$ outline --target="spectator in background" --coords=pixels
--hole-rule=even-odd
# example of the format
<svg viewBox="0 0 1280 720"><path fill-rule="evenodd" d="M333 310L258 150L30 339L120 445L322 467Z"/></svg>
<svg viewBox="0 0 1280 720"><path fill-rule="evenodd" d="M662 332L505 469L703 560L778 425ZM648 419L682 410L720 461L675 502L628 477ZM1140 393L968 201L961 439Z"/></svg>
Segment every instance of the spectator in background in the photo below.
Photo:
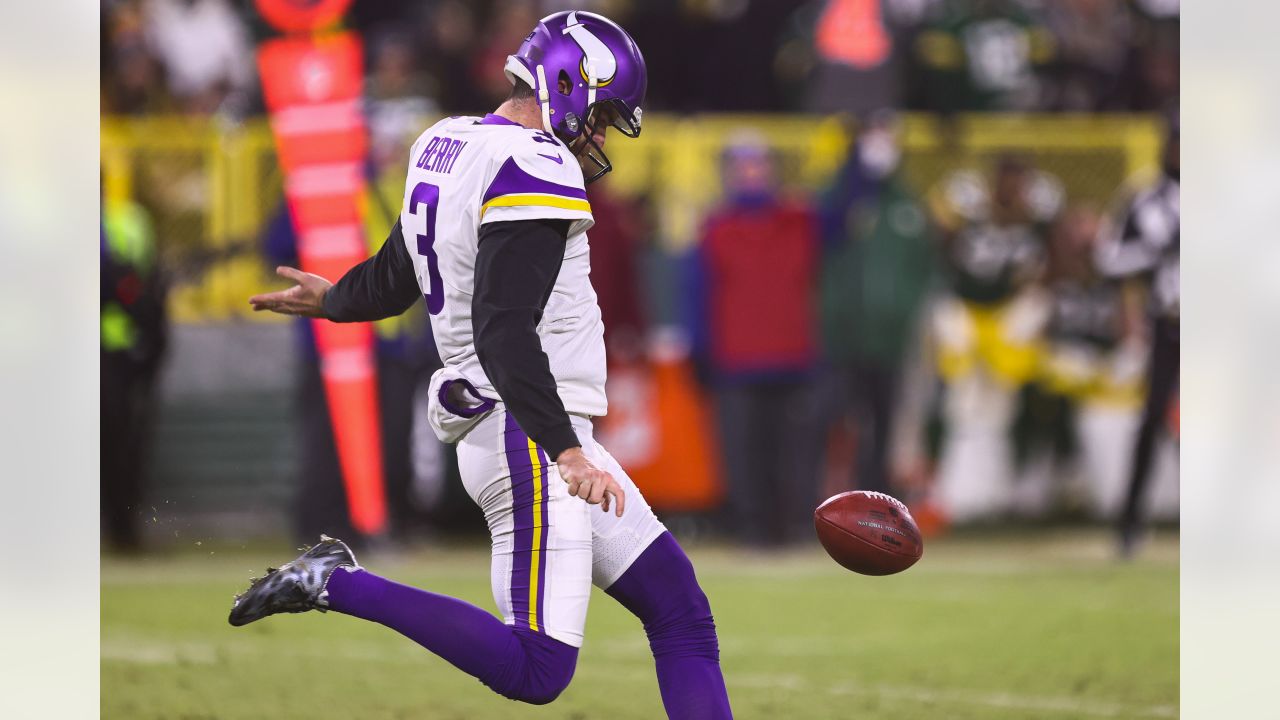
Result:
<svg viewBox="0 0 1280 720"><path fill-rule="evenodd" d="M776 545L811 534L811 511L816 500L820 442L820 411L815 385L817 354L815 291L821 249L816 214L805 204L780 198L770 149L754 134L733 136L722 160L725 201L709 215L694 257L690 283L693 355L715 393L732 523L744 542L756 545Z"/></svg>
<svg viewBox="0 0 1280 720"><path fill-rule="evenodd" d="M647 102L656 111L697 112L753 112L782 110L804 85L794 72L782 68L794 58L810 56L811 30L797 30L789 40L782 35L799 9L813 0L773 0L752 2L744 0L631 0L625 18L611 7L606 13L626 26L641 47L663 48L662 52L650 52L646 58L649 71Z"/></svg>
<svg viewBox="0 0 1280 720"><path fill-rule="evenodd" d="M1150 318L1151 352L1148 370L1148 393L1133 453L1126 503L1119 521L1120 551L1125 558L1136 552L1143 525L1143 505L1150 478L1155 441L1169 425L1170 409L1176 407L1180 357L1180 176L1179 121L1176 114L1170 119L1162 155L1162 175L1152 186L1137 194L1111 232L1103 237L1097 249L1097 262L1102 271L1112 277L1130 280L1146 295Z"/></svg>
<svg viewBox="0 0 1280 720"><path fill-rule="evenodd" d="M488 106L486 96L481 90L479 84L470 81L472 69L472 56L475 51L476 35L476 22L471 7L461 0L442 0L424 15L419 35L426 40L417 44L425 54L425 67L435 86L434 94L443 111L450 113L475 113Z"/></svg>
<svg viewBox="0 0 1280 720"><path fill-rule="evenodd" d="M1180 20L1178 0L1134 0L1132 6L1133 30L1130 37L1131 42L1129 68L1124 84L1127 109L1135 111L1162 111L1172 105L1176 105L1180 84Z"/></svg>
<svg viewBox="0 0 1280 720"><path fill-rule="evenodd" d="M1064 0L1046 5L1046 23L1053 34L1057 48L1054 66L1052 96L1046 109L1074 112L1092 112L1118 109L1122 100L1119 94L1119 85L1125 69L1132 26L1126 5L1120 0Z"/></svg>
<svg viewBox="0 0 1280 720"><path fill-rule="evenodd" d="M1041 108L1045 99L1040 74L1055 55L1053 36L1036 15L1015 0L942 0L916 38L911 108L949 113L969 111L1027 111Z"/></svg>
<svg viewBox="0 0 1280 720"><path fill-rule="evenodd" d="M171 111L173 107L172 98L167 94L162 66L152 53L144 34L144 18L137 2L120 2L104 8L102 73L103 87L103 110L110 113L126 115L156 114Z"/></svg>
<svg viewBox="0 0 1280 720"><path fill-rule="evenodd" d="M230 95L250 93L254 85L253 50L245 22L227 0L144 0L143 8L149 45L164 65L170 92L187 112L209 114L216 111Z"/></svg>
<svg viewBox="0 0 1280 720"><path fill-rule="evenodd" d="M646 219L638 204L611 192L608 175L588 186L587 191L594 221L590 234L591 269L594 277L606 280L594 285L604 325L604 337L610 363L633 362L643 358L647 325L640 284L640 261L648 231Z"/></svg>
<svg viewBox="0 0 1280 720"><path fill-rule="evenodd" d="M536 13L532 0L498 0L488 14L489 26L478 34L487 41L482 46L470 48L472 59L470 74L471 81L483 90L485 107L491 107L505 100L511 90L503 70L512 47L519 47L529 32L529 28L535 26L541 16Z"/></svg>
<svg viewBox="0 0 1280 720"><path fill-rule="evenodd" d="M404 155L414 139L441 111L431 95L428 81L416 68L412 41L407 35L389 31L373 42L373 57L366 85L365 107L370 139L372 162L375 167L394 167L403 175Z"/></svg>
<svg viewBox="0 0 1280 720"><path fill-rule="evenodd" d="M884 108L900 108L903 100L903 77L913 31L922 18L927 4L925 0L826 0L815 25L813 37L807 41L815 53L808 105L812 111L827 113L841 111L856 113L868 113Z"/></svg>
<svg viewBox="0 0 1280 720"><path fill-rule="evenodd" d="M166 292L157 261L154 232L149 214L140 205L124 199L104 199L100 250L101 274L100 345L101 510L106 541L116 550L133 551L141 549L142 505L156 384L167 345Z"/></svg>
<svg viewBox="0 0 1280 720"><path fill-rule="evenodd" d="M901 372L914 339L919 309L928 289L934 263L933 243L926 213L898 173L900 153L894 120L888 114L875 115L861 132L823 205L824 256L821 287L823 339L827 358L835 375L835 402L841 419L852 415L857 433L857 462L851 487L884 492L891 490L888 456Z"/></svg>

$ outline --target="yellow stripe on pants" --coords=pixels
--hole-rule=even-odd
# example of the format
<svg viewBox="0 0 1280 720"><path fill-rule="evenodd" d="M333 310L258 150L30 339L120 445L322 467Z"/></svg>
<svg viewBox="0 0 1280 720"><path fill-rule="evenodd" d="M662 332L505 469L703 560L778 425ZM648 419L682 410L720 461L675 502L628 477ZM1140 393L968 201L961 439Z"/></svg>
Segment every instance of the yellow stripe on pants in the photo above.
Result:
<svg viewBox="0 0 1280 720"><path fill-rule="evenodd" d="M538 631L537 604L539 584L540 549L542 530L541 507L543 500L541 487L543 474L545 470L541 464L536 444L530 439L528 445L532 472L533 494L533 506L532 511L533 523L532 546L529 585L529 628L534 631Z"/></svg>

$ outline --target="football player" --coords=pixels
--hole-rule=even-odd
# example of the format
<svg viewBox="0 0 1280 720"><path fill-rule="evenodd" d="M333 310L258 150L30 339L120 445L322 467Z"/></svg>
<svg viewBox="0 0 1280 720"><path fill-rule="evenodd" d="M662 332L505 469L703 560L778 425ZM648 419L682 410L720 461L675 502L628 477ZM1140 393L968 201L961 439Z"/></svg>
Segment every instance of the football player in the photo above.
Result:
<svg viewBox="0 0 1280 720"><path fill-rule="evenodd" d="M560 12L542 19L504 68L513 88L508 100L486 117L448 117L422 133L410 152L401 216L380 252L333 283L289 267L279 271L298 285L250 299L255 309L343 322L368 321L395 315L424 299L444 367L432 378L429 413L439 438L456 444L465 489L483 511L492 535L492 588L502 619L461 601L392 582L363 569L343 542L328 537L296 559L255 582L233 605L229 621L237 627L279 612L335 611L387 625L509 698L536 704L552 702L569 683L576 663L593 582L639 617L648 635L664 705L671 718L729 718L731 713L718 659L718 642L710 607L687 557L613 457L593 439L591 418L605 414L605 354L600 313L589 276L587 232L593 221L584 185L612 169L603 149L608 128L633 138L640 133L647 69L633 38L607 18L585 12Z"/></svg>
<svg viewBox="0 0 1280 720"><path fill-rule="evenodd" d="M929 452L935 462L941 454L946 427L945 412L949 388L980 371L1007 394L1018 393L1033 376L1037 361L1037 345L1050 309L1038 284L1044 271L1048 231L1062 208L1063 190L1056 178L1031 166L1026 159L1012 154L998 157L991 180L974 170L960 170L951 174L930 192L928 200L935 223L941 232L943 263L950 290L932 309L932 335L940 381L932 405L928 425Z"/></svg>
<svg viewBox="0 0 1280 720"><path fill-rule="evenodd" d="M1029 388L1014 429L1015 457L1023 467L1035 451L1048 448L1052 462L1077 462L1091 486L1093 506L1106 507L1102 489L1112 475L1109 454L1097 446L1098 438L1082 431L1084 418L1101 408L1124 409L1136 408L1140 402L1145 346L1138 331L1140 316L1126 300L1121 281L1101 275L1093 262L1096 239L1104 218L1089 204L1078 204L1067 209L1051 231L1045 286L1051 304L1036 376Z"/></svg>

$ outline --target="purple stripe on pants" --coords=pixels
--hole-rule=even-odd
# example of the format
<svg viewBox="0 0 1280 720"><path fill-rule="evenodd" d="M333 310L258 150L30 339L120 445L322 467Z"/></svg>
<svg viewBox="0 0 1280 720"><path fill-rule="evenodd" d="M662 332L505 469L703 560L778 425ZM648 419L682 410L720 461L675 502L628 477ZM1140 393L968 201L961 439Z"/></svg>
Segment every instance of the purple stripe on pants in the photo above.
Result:
<svg viewBox="0 0 1280 720"><path fill-rule="evenodd" d="M530 577L533 543L533 468L531 464L527 436L520 428L511 414L507 412L504 436L506 457L510 475L514 534L512 552L512 573L510 587L513 617L517 628L530 628Z"/></svg>

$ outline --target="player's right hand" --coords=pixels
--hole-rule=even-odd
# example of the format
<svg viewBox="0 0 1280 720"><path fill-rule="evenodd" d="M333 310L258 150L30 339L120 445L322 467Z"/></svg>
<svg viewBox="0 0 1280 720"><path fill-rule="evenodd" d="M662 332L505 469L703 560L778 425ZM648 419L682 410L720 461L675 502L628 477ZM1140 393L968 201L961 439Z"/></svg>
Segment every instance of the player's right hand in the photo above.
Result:
<svg viewBox="0 0 1280 720"><path fill-rule="evenodd" d="M600 504L606 513L613 504L616 516L621 517L624 510L625 498L623 490L610 474L594 465L578 446L564 450L556 459L557 467L561 476L568 483L569 494L583 499L590 504Z"/></svg>
<svg viewBox="0 0 1280 720"><path fill-rule="evenodd" d="M327 279L288 266L279 266L276 270L278 275L295 281L297 285L286 290L256 295L249 300L255 312L266 310L282 314L313 318L325 318L322 303L325 294L332 285Z"/></svg>

